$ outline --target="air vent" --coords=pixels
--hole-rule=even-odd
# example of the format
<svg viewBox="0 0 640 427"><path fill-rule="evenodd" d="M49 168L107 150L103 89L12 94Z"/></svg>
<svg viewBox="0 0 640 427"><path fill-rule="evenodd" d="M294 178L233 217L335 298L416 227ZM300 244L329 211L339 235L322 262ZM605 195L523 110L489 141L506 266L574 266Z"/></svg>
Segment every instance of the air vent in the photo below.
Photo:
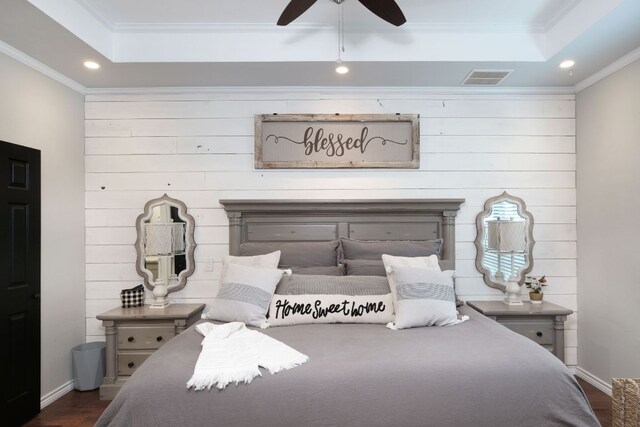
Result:
<svg viewBox="0 0 640 427"><path fill-rule="evenodd" d="M513 70L472 70L462 83L463 86L495 86L500 84Z"/></svg>

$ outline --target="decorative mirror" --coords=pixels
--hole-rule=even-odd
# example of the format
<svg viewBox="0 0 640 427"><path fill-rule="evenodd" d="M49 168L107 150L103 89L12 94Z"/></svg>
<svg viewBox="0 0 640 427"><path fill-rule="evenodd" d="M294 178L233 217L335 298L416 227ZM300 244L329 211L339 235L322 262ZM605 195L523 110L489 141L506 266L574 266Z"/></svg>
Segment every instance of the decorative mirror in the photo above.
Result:
<svg viewBox="0 0 640 427"><path fill-rule="evenodd" d="M166 193L160 198L151 200L146 203L143 213L136 219L137 238L135 245L137 253L136 270L143 279L146 287L153 291L154 301L150 308L166 308L170 303L166 298L167 294L184 289L188 277L192 275L195 269L194 252L196 245L194 238L195 221L192 216L187 213L186 205L181 201L171 198Z"/></svg>
<svg viewBox="0 0 640 427"><path fill-rule="evenodd" d="M491 198L485 203L484 210L476 217L477 235L475 242L477 250L476 267L483 275L485 283L489 286L500 290L506 293L505 303L511 305L521 305L520 287L524 282L526 274L531 271L533 267L532 250L535 243L532 232L534 222L533 217L527 210L523 200L505 192L499 196Z"/></svg>

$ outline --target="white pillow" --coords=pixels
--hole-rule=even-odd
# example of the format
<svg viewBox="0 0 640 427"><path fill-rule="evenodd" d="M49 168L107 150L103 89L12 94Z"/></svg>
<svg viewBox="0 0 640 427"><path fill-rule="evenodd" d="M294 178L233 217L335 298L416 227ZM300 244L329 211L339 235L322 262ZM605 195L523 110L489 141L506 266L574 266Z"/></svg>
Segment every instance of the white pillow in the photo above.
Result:
<svg viewBox="0 0 640 427"><path fill-rule="evenodd" d="M441 271L438 260L438 256L434 255L423 257L409 257L395 256L383 254L382 256L382 260L384 264L388 280L394 300L396 301L395 287L393 275L388 274L392 264L398 266L420 268L431 269L437 271Z"/></svg>
<svg viewBox="0 0 640 427"><path fill-rule="evenodd" d="M264 328L268 327L266 316L272 296L278 283L284 272L275 268L269 269L251 267L229 262L225 269L224 275L221 280L220 288L217 295L206 314L204 314L203 318L229 322L243 322L248 325Z"/></svg>
<svg viewBox="0 0 640 427"><path fill-rule="evenodd" d="M231 264L236 264L258 268L274 269L278 267L281 255L281 251L279 250L268 254L253 256L225 256L223 259L223 274L224 272L224 266Z"/></svg>
<svg viewBox="0 0 640 427"><path fill-rule="evenodd" d="M270 326L278 326L317 323L379 323L384 324L393 321L393 300L391 294L381 295L328 295L324 294L286 295L275 294L272 298L269 310L269 317L268 322Z"/></svg>
<svg viewBox="0 0 640 427"><path fill-rule="evenodd" d="M426 326L445 326L460 323L457 316L456 304L453 280L455 272L450 270L442 272L432 269L409 267L391 264L389 277L393 277L393 284L395 291L394 303L395 307L395 324L387 325L393 329L401 329Z"/></svg>

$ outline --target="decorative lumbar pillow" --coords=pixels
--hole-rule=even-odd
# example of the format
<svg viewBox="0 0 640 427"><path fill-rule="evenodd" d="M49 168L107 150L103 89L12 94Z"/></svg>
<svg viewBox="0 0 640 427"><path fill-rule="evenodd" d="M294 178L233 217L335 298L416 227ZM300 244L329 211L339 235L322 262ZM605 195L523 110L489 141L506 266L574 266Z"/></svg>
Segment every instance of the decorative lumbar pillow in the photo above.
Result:
<svg viewBox="0 0 640 427"><path fill-rule="evenodd" d="M275 293L281 295L349 295L353 296L384 295L391 293L388 281L386 277L364 276L328 276L304 275L292 274L294 275L283 276L278 285Z"/></svg>
<svg viewBox="0 0 640 427"><path fill-rule="evenodd" d="M394 265L398 267L408 267L429 269L439 271L440 269L437 256L433 255L425 257L402 257L383 254L382 259L386 270L387 276L393 297L395 302L396 298L396 285L394 282L395 279L393 275L390 275L391 266Z"/></svg>
<svg viewBox="0 0 640 427"><path fill-rule="evenodd" d="M343 254L345 259L356 260L380 260L383 254L408 257L415 257L435 255L439 255L443 240L439 239L423 241L364 241L345 238L340 238Z"/></svg>
<svg viewBox="0 0 640 427"><path fill-rule="evenodd" d="M274 269L256 268L229 262L226 266L218 293L207 313L202 317L227 322L236 321L263 328L268 326L266 316L270 302L276 287L283 274L282 270Z"/></svg>
<svg viewBox="0 0 640 427"><path fill-rule="evenodd" d="M393 321L393 297L389 294L382 295L274 295L270 305L268 322L270 326L280 326L313 323L379 323L384 324Z"/></svg>
<svg viewBox="0 0 640 427"><path fill-rule="evenodd" d="M337 266L339 240L335 240L324 242L251 242L240 244L240 254L244 256L260 255L279 250L281 251L280 264L280 268L300 267Z"/></svg>
<svg viewBox="0 0 640 427"><path fill-rule="evenodd" d="M395 286L394 304L395 308L395 321L386 326L392 329L401 329L428 326L444 326L457 324L467 320L467 315L458 320L453 283L454 271L441 271L423 268L408 267L392 264L389 268L393 281L392 287Z"/></svg>

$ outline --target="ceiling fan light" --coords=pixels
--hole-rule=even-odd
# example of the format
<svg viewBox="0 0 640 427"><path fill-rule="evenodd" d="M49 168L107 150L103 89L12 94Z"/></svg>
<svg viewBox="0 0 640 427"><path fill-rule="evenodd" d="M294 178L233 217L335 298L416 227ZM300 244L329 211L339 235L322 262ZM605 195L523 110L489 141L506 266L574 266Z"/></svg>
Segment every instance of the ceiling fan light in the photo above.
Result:
<svg viewBox="0 0 640 427"><path fill-rule="evenodd" d="M339 74L347 74L349 71L349 69L342 61L338 60L336 64L335 71Z"/></svg>

